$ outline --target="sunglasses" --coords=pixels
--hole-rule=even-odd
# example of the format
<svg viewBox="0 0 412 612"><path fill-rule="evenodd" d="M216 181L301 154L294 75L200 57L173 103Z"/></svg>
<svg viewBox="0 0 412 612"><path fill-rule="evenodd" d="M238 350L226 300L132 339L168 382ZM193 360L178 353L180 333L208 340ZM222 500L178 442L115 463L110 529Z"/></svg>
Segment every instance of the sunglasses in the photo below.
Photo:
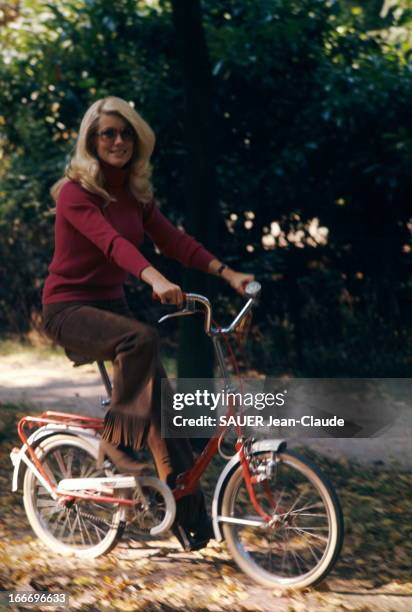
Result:
<svg viewBox="0 0 412 612"><path fill-rule="evenodd" d="M113 128L108 128L100 132L97 132L97 134L103 141L108 142L112 142L116 141L117 137L120 136L123 142L132 142L135 138L135 134L133 130L129 128L125 128L120 130Z"/></svg>

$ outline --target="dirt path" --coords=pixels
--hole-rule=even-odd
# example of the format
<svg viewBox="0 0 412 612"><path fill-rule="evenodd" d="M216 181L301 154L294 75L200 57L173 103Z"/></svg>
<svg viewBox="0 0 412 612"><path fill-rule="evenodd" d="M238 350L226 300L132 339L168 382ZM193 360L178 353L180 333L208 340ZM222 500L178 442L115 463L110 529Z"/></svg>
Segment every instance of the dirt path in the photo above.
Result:
<svg viewBox="0 0 412 612"><path fill-rule="evenodd" d="M0 357L0 402L22 403L41 408L54 409L98 416L104 414L104 410L100 405L100 399L106 395L96 365L90 365L74 368L65 356L46 357L31 351L26 351ZM328 439L308 440L306 445L332 458L345 458L357 461L366 465L397 465L404 469L412 468L412 446L410 442L412 435L412 407L396 399L393 407L398 416L395 424L380 437L369 439Z"/></svg>
<svg viewBox="0 0 412 612"><path fill-rule="evenodd" d="M402 586L394 582L384 587L373 588L370 582L362 580L344 580L332 577L321 588L303 593L294 592L286 595L276 590L255 585L235 567L224 549L216 545L195 553L182 553L177 550L173 541L152 542L143 547L131 540L123 542L109 556L89 561L60 557L43 548L28 534L23 534L13 542L13 548L3 541L0 547L3 559L8 563L18 564L20 581L19 588L27 590L62 591L69 593L71 609L100 611L104 609L113 610L135 610L147 612L163 610L167 612L221 612L345 612L410 612L412 605L412 596L407 594ZM35 568L33 561L34 554L36 558Z"/></svg>
<svg viewBox="0 0 412 612"><path fill-rule="evenodd" d="M341 492L347 530L347 535L340 559L324 586L308 592L287 594L253 584L233 563L225 547L213 541L205 550L194 553L181 553L173 539L145 542L137 540L131 527L110 555L92 561L61 557L43 546L35 537L28 525L19 493L10 493L10 468L7 455L15 442L6 435L0 447L1 522L0 527L0 588L69 592L71 600L70 609L97 611L103 610L186 611L274 612L407 611L412 609L412 585L407 577L408 553L402 546L408 539L406 530L409 520L405 514L407 475L394 487L391 473L380 473L379 478L385 477L381 486L375 491L364 490L358 497L358 489L374 479L372 471L356 476L360 482L350 486L351 464L339 481L338 472L332 477ZM0 357L0 402L99 415L104 413L98 402L105 391L95 367L90 365L75 370L64 356L48 357L28 351ZM357 459L369 465L379 460L390 463L395 449L400 457L407 458L404 467L412 464L410 444L401 436L401 444L394 447L385 440L325 440L311 443L335 458L339 455L347 459ZM396 509L387 517L387 509ZM377 502L382 491L381 507ZM369 507L366 517L361 513Z"/></svg>
<svg viewBox="0 0 412 612"><path fill-rule="evenodd" d="M100 399L106 395L96 365L86 365L76 369L65 356L47 356L31 351L23 351L12 354L0 356L0 402L7 403L24 404L35 407L76 412L87 414L100 415L104 414L104 409L100 407Z"/></svg>

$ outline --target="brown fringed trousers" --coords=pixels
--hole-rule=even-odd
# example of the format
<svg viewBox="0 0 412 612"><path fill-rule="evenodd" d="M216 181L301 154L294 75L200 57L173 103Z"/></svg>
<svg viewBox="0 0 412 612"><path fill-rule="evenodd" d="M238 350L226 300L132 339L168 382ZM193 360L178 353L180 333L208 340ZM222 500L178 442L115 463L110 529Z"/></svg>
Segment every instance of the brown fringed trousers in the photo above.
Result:
<svg viewBox="0 0 412 612"><path fill-rule="evenodd" d="M68 356L74 360L76 354L91 360L109 360L113 362L113 389L110 408L105 417L105 426L101 437L116 447L138 449L148 444L160 478L164 480L171 478L193 466L193 458L190 443L185 439L162 439L160 431L161 379L167 377L159 358L159 339L155 329L136 320L123 299L102 301L65 302L43 306L43 323L46 334L58 344L64 347Z"/></svg>

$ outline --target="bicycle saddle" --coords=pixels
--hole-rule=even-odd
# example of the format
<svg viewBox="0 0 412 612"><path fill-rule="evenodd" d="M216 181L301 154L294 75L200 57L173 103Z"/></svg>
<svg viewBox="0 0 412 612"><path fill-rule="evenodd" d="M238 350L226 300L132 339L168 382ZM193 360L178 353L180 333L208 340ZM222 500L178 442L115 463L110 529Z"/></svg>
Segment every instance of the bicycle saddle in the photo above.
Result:
<svg viewBox="0 0 412 612"><path fill-rule="evenodd" d="M96 362L94 361L96 360L76 352L69 349L64 349L65 351L66 356L73 362L73 367L78 367L83 365L90 364Z"/></svg>

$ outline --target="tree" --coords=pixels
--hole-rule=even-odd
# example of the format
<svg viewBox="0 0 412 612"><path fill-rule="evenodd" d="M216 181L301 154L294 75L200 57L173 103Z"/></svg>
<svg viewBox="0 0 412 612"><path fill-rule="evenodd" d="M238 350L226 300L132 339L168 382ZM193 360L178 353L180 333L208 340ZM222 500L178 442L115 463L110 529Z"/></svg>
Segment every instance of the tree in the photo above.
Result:
<svg viewBox="0 0 412 612"><path fill-rule="evenodd" d="M412 103L410 13L407 0L388 2L382 12L377 1L322 2L318 0L202 1L202 15L195 13L196 3L185 3L186 14L180 15L183 32L190 17L207 41L202 40L203 56L182 36L176 34L171 2L164 0L150 6L143 1L70 0L20 2L18 16L0 29L0 155L0 271L6 280L0 284L0 328L25 330L39 307L40 288L47 270L53 238L48 187L59 177L74 141L81 114L94 99L110 93L130 99L154 127L158 140L154 158L156 196L170 220L185 227L230 265L257 272L264 285L260 309L256 312L251 365L272 374L286 369L318 375L350 374L399 375L410 371L410 308L412 251L410 206L412 150L410 109ZM152 321L156 317L144 288L137 284L128 292L140 314ZM180 283L179 268L148 251L149 259L175 281ZM220 283L216 300L226 314L234 311L233 294ZM195 122L201 117L209 117L210 131ZM183 288L194 289L195 279L184 281ZM210 213L218 193L217 214ZM215 165L216 183L208 178ZM209 222L219 223L214 231Z"/></svg>
<svg viewBox="0 0 412 612"><path fill-rule="evenodd" d="M216 190L215 153L212 81L209 56L202 23L201 9L199 0L194 0L188 3L184 0L172 0L173 19L182 70L185 101L185 135L186 155L185 178L185 218L187 230L192 233L213 251L217 245L216 236L219 215ZM211 378L213 374L213 361L211 344L198 321L186 320L181 327L179 341L179 352L178 373L180 377L202 377ZM211 284L192 272L185 273L185 286L211 297Z"/></svg>

